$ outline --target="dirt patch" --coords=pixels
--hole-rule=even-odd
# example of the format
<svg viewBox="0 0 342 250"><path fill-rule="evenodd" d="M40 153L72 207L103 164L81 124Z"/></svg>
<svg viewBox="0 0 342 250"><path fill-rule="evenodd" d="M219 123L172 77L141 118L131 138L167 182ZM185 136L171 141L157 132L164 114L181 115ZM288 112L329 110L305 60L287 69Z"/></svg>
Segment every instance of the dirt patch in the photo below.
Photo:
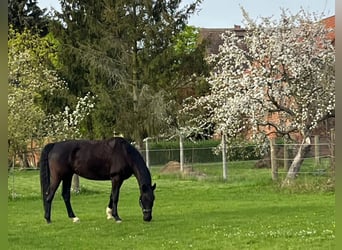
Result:
<svg viewBox="0 0 342 250"><path fill-rule="evenodd" d="M173 174L180 173L184 175L188 175L200 177L205 177L206 175L206 174L195 171L192 166L185 165L183 168L183 172L181 172L180 165L180 163L176 161L169 161L160 171L160 173L167 174Z"/></svg>
<svg viewBox="0 0 342 250"><path fill-rule="evenodd" d="M180 172L180 163L176 161L170 161L159 171L162 173L176 173Z"/></svg>

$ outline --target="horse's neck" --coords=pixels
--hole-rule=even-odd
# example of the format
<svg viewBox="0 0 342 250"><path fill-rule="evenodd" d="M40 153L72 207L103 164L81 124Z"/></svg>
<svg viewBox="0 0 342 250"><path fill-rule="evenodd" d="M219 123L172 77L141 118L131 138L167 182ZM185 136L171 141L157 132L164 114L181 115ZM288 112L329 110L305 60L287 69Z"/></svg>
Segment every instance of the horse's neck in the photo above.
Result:
<svg viewBox="0 0 342 250"><path fill-rule="evenodd" d="M151 176L149 171L147 167L143 166L136 165L135 167L134 165L134 175L136 178L138 182L140 188L141 187L145 184L150 186L151 184Z"/></svg>
<svg viewBox="0 0 342 250"><path fill-rule="evenodd" d="M137 149L125 141L124 144L126 144L125 151L126 149L126 155L130 155L129 156L130 159L128 161L138 182L140 189L144 184L149 185L151 185L151 176L149 170L146 165L144 160Z"/></svg>

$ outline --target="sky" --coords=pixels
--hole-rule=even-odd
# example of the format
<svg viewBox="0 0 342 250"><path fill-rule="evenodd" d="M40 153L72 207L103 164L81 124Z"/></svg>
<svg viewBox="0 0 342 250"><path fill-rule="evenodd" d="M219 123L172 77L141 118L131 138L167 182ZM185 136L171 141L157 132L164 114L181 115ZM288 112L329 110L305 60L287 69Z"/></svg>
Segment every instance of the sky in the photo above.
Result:
<svg viewBox="0 0 342 250"><path fill-rule="evenodd" d="M243 28L243 18L240 6L244 8L252 19L255 20L261 17L271 17L275 18L279 17L282 9L288 9L291 13L295 14L302 8L309 12L313 12L319 15L321 14L325 17L335 15L335 0L203 0L199 11L190 18L188 24L198 27L205 28L230 28L235 26L233 25L241 25ZM38 5L42 8L47 8L48 11L52 7L60 11L59 0L38 0ZM183 4L188 4L193 2L195 0L183 0Z"/></svg>

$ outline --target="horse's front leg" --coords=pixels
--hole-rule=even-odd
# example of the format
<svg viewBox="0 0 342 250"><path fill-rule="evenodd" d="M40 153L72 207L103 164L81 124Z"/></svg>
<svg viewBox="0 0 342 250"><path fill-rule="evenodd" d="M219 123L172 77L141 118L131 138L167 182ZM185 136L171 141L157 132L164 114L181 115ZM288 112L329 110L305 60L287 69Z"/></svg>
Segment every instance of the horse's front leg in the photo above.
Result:
<svg viewBox="0 0 342 250"><path fill-rule="evenodd" d="M112 190L108 207L106 210L108 220L109 219L114 218L117 223L119 223L122 221L118 214L118 210L117 207L119 198L119 194L121 186L123 182L124 181L120 180L119 176L113 176L111 182L112 180ZM113 216L110 216L110 212L111 214Z"/></svg>
<svg viewBox="0 0 342 250"><path fill-rule="evenodd" d="M107 207L106 210L107 219L114 219L113 214L112 216L113 201L113 195L111 191L109 202Z"/></svg>

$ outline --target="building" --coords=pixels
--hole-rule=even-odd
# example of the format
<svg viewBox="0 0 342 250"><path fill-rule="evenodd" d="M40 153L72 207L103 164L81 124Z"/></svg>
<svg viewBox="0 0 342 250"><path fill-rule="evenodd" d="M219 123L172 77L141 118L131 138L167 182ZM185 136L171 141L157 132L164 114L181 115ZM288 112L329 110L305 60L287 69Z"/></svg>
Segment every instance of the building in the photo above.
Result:
<svg viewBox="0 0 342 250"><path fill-rule="evenodd" d="M200 31L200 38L202 41L203 39L206 44L207 52L208 55L213 54L217 54L219 50L219 46L223 43L221 36L224 32L228 31L232 31L236 32L237 36L243 40L246 30L239 25L234 25L234 28L201 28Z"/></svg>

